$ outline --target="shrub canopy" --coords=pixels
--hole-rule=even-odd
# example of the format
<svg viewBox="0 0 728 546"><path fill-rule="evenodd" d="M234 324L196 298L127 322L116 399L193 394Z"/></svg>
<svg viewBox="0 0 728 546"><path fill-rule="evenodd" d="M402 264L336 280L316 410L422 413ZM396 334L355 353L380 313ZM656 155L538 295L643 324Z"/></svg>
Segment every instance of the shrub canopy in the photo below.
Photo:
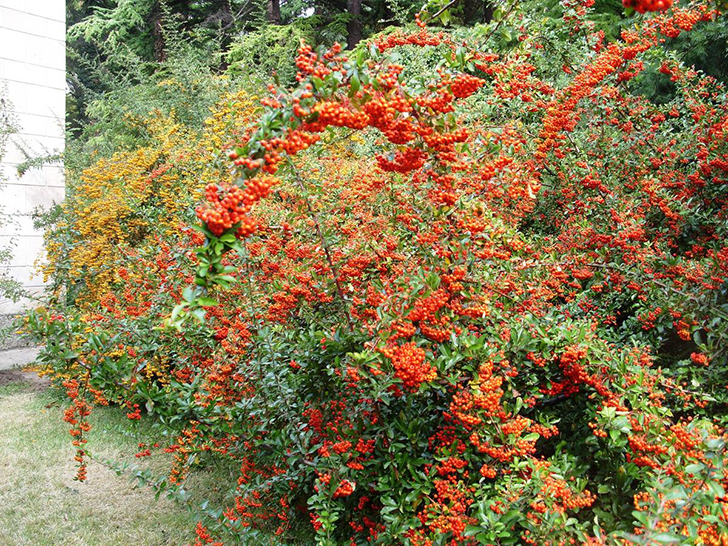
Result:
<svg viewBox="0 0 728 546"><path fill-rule="evenodd" d="M75 401L68 411L83 477L87 449L85 417L93 400L127 404L131 420L147 412L174 434L175 463L163 485L178 490L196 462L223 459L241 466L238 483L229 484L232 501L198 528L200 544L229 535L251 544L271 533L321 544L518 544L682 542L718 544L727 538L726 469L728 210L728 111L724 85L684 64L665 43L717 17L707 5L693 4L645 17L613 41L588 18L591 1L565 0L560 25L522 11L491 25L447 32L403 29L386 33L354 51L297 49L295 85L271 84L253 119L253 98L242 92L223 96L200 132L179 125L173 115L152 114L142 122L151 134L148 144L101 159L83 171L58 221L47 228L55 304L30 315L29 327L48 341L42 358ZM656 102L638 91L650 77L669 82L675 93Z"/></svg>

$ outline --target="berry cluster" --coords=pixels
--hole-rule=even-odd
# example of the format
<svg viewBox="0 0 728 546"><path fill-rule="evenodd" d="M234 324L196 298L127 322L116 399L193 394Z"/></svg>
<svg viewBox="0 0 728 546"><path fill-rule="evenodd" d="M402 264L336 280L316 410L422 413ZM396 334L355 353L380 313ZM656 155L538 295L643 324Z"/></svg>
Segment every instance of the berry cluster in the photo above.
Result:
<svg viewBox="0 0 728 546"><path fill-rule="evenodd" d="M624 7L633 9L639 13L642 13L658 11L664 11L668 9L672 6L673 0L622 0L622 2Z"/></svg>
<svg viewBox="0 0 728 546"><path fill-rule="evenodd" d="M260 176L247 181L245 189L227 184L211 184L206 187L205 192L208 204L197 206L197 215L207 226L214 236L221 236L223 232L239 223L238 236L247 237L255 231L256 224L254 220L246 216L252 205L269 195L273 186L278 182L275 178L268 176Z"/></svg>
<svg viewBox="0 0 728 546"><path fill-rule="evenodd" d="M78 464L77 473L75 479L79 481L85 481L87 474L87 465L85 461L86 451L82 448L87 442L83 434L91 430L91 426L87 418L91 413L91 407L83 398L80 394L80 385L77 379L69 379L62 383L66 390L66 394L72 402L70 406L64 413L63 420L71 425L70 433L73 438L72 444L77 448L74 459Z"/></svg>
<svg viewBox="0 0 728 546"><path fill-rule="evenodd" d="M338 498L350 496L354 491L357 483L347 480L342 480L336 489L333 494L333 498Z"/></svg>
<svg viewBox="0 0 728 546"><path fill-rule="evenodd" d="M436 372L433 366L426 361L426 355L424 350L416 346L414 342L409 342L398 347L394 350L382 349L381 352L390 358L395 371L395 376L401 380L406 388L412 390L416 390L422 384L426 382L433 381L436 377Z"/></svg>

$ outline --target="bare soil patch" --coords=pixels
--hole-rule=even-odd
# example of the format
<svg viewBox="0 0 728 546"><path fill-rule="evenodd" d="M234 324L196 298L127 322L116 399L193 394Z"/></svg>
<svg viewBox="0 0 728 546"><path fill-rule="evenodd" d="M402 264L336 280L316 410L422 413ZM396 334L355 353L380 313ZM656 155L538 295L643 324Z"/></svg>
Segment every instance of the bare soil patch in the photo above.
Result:
<svg viewBox="0 0 728 546"><path fill-rule="evenodd" d="M43 391L49 387L50 383L49 379L43 377L39 377L37 373L30 371L25 371L21 369L0 370L0 388L15 383L19 383L27 385L28 390L35 392L39 392Z"/></svg>

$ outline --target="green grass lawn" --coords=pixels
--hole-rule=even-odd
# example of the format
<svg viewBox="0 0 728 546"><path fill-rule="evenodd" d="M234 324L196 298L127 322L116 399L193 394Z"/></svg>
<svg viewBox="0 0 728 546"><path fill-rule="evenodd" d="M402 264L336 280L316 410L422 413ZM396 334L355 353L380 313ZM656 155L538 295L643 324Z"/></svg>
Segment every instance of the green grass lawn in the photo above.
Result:
<svg viewBox="0 0 728 546"><path fill-rule="evenodd" d="M0 390L0 546L142 545L190 545L194 540L194 527L200 517L182 504L163 497L156 501L154 490L138 485L127 476L120 476L98 462L89 462L87 482L81 483L73 480L75 473L74 452L67 424L61 419L66 403L57 393L28 383L6 381ZM119 408L96 408L91 418L93 428L89 436L89 448L96 459L135 463L162 476L168 469L170 456L162 452L141 460L135 459L140 433ZM192 472L187 486L191 494L204 492L204 498L216 495L216 484L224 491L236 478L230 470Z"/></svg>

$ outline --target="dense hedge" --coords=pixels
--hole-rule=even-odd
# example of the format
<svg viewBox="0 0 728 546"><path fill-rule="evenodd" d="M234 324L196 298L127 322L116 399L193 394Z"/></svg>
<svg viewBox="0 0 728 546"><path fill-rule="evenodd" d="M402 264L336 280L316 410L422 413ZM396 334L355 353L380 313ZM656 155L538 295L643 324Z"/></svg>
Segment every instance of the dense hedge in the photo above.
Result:
<svg viewBox="0 0 728 546"><path fill-rule="evenodd" d="M555 27L524 14L481 28L450 33L414 31L389 33L352 53L298 49L296 87L270 86L257 122L243 130L240 116L253 112L244 94L222 100L202 137L176 126L171 118L150 117L151 144L101 160L84 171L56 224L49 225L50 273L57 281L54 305L30 314L29 328L48 342L41 358L75 401L67 413L84 478L88 413L94 403L126 403L131 420L148 413L175 434L175 463L162 487L180 488L193 463L223 458L241 465L229 505L198 527L199 544L225 538L248 544L268 541L268 533L320 544L400 544L724 543L728 538L726 443L728 307L728 110L724 86L683 64L662 42L717 16L705 6L691 5L640 18L639 24L610 43L588 21L590 1L566 0L562 24ZM658 105L636 92L645 77L670 80L677 92ZM205 225L193 226L193 206Z"/></svg>

